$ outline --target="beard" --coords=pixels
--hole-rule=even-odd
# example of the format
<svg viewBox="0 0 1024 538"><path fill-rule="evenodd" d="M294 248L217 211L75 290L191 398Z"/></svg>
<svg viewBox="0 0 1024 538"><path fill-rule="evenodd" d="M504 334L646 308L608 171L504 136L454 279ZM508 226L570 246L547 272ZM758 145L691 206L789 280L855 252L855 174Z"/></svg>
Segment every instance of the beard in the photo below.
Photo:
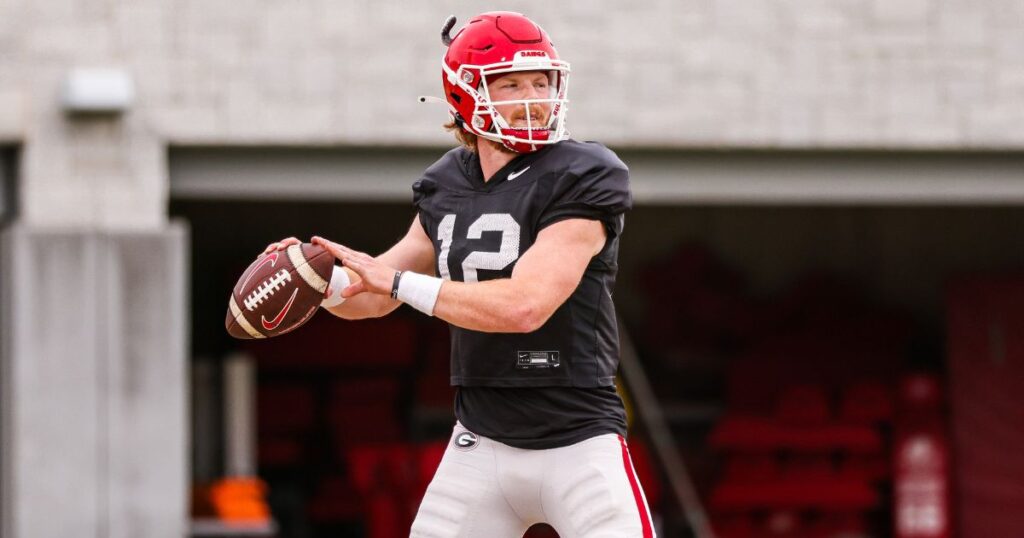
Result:
<svg viewBox="0 0 1024 538"><path fill-rule="evenodd" d="M497 142L484 138L478 139L478 143L484 143L489 145L501 153L512 155L518 155L521 154L510 149L503 144L505 143Z"/></svg>
<svg viewBox="0 0 1024 538"><path fill-rule="evenodd" d="M531 119L529 124L532 128L530 131L547 130L551 116L550 111L540 104L531 104L530 111L536 120ZM527 131L527 123L526 118L527 112L525 106L519 108L505 120L512 130ZM512 155L520 155L520 153L506 147L504 143L483 138L482 137L481 142L489 144L502 153ZM497 125L491 126L496 132L500 129Z"/></svg>

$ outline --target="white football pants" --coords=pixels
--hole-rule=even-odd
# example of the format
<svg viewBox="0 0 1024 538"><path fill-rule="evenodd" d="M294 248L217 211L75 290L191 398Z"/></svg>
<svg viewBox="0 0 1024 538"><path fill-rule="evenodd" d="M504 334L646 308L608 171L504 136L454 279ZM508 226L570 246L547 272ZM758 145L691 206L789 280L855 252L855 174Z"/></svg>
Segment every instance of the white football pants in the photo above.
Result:
<svg viewBox="0 0 1024 538"><path fill-rule="evenodd" d="M520 538L531 525L541 522L551 524L562 538L651 538L655 536L647 503L635 474L625 440L616 434L601 435L569 446L543 450L517 449L467 431L461 424L457 424L447 449L422 501L411 530L410 538Z"/></svg>

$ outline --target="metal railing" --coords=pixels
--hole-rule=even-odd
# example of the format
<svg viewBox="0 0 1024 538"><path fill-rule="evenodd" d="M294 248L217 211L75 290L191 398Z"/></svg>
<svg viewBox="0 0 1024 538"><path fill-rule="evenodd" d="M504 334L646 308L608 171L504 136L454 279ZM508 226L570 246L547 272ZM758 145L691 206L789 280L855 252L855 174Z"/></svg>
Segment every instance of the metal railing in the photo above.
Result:
<svg viewBox="0 0 1024 538"><path fill-rule="evenodd" d="M665 472L670 487L682 513L688 522L694 535L698 538L715 538L706 512L683 460L676 448L672 434L660 404L655 396L632 341L624 325L620 322L619 326L620 348L620 366L626 385L635 404L636 412L649 434L655 458Z"/></svg>

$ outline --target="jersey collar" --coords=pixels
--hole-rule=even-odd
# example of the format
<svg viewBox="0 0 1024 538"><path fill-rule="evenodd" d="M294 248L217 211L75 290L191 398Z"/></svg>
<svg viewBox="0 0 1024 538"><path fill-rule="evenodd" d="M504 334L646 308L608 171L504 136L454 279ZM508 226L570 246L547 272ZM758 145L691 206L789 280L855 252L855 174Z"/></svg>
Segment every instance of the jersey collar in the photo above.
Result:
<svg viewBox="0 0 1024 538"><path fill-rule="evenodd" d="M509 175L520 171L528 167L553 147L562 142L551 145L547 145L534 152L518 155L496 172L489 181L485 183L478 153L466 151L467 155L463 160L464 171L471 187L476 190L487 191L494 190L499 185L508 183Z"/></svg>

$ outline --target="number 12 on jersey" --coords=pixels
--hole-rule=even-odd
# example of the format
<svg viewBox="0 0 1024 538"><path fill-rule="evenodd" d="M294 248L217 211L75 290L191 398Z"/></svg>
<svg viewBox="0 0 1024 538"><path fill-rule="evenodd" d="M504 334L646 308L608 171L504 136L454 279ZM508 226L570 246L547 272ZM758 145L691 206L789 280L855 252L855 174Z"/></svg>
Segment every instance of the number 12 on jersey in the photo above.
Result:
<svg viewBox="0 0 1024 538"><path fill-rule="evenodd" d="M481 239L483 232L502 232L499 252L474 251L467 255L462 264L463 278L464 282L478 282L477 269L501 270L519 258L520 226L509 213L491 213L482 215L468 228L467 239ZM440 275L443 279L451 280L448 258L453 240L456 214L446 214L438 225L438 239L441 243L438 261Z"/></svg>

